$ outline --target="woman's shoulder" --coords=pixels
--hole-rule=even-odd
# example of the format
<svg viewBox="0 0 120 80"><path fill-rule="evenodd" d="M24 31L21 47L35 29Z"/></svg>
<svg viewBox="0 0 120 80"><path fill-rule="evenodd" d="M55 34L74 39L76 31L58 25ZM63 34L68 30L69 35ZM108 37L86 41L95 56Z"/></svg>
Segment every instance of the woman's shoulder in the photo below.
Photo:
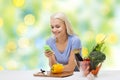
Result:
<svg viewBox="0 0 120 80"><path fill-rule="evenodd" d="M50 37L46 40L47 42L48 43L52 43L54 41L54 37Z"/></svg>
<svg viewBox="0 0 120 80"><path fill-rule="evenodd" d="M80 40L80 38L76 35L70 35L69 38L73 40Z"/></svg>

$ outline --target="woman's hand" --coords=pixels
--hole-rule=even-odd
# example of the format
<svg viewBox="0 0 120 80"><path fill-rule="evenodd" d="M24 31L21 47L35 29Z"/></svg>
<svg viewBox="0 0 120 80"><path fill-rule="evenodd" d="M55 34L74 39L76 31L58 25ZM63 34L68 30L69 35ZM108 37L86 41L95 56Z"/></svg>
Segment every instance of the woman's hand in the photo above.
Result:
<svg viewBox="0 0 120 80"><path fill-rule="evenodd" d="M54 54L53 53L52 51L45 51L45 56L49 58L50 57Z"/></svg>
<svg viewBox="0 0 120 80"><path fill-rule="evenodd" d="M50 68L51 66L52 68L53 64L56 64L57 63L54 55L54 52L50 51L52 50L48 50L46 51L45 52L45 56L48 57L49 61Z"/></svg>
<svg viewBox="0 0 120 80"><path fill-rule="evenodd" d="M90 72L89 68L90 70L90 61L81 61L80 64L80 71L84 72L83 73L83 76L87 76Z"/></svg>

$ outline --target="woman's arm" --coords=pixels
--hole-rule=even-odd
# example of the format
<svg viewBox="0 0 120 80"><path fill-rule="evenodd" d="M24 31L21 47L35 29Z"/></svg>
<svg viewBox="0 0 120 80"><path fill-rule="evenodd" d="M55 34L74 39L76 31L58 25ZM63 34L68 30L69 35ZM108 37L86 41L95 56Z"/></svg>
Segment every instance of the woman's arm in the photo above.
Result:
<svg viewBox="0 0 120 80"><path fill-rule="evenodd" d="M75 56L74 51L71 51L68 63L67 65L64 65L64 71L68 71L69 72L74 71L76 64Z"/></svg>
<svg viewBox="0 0 120 80"><path fill-rule="evenodd" d="M53 53L52 54L49 58L49 66L51 67L55 64L57 63L55 57Z"/></svg>
<svg viewBox="0 0 120 80"><path fill-rule="evenodd" d="M52 67L52 65L56 63L56 60L53 52L51 51L45 51L45 56L48 57L49 61L49 66Z"/></svg>
<svg viewBox="0 0 120 80"><path fill-rule="evenodd" d="M71 46L72 49L70 53L70 55L69 60L67 66L66 64L64 70L67 71L74 71L75 67L77 66L77 62L75 57L75 53L80 53L81 51L82 45L81 47L81 42L79 38L80 37L74 36L73 35L72 42L72 48Z"/></svg>

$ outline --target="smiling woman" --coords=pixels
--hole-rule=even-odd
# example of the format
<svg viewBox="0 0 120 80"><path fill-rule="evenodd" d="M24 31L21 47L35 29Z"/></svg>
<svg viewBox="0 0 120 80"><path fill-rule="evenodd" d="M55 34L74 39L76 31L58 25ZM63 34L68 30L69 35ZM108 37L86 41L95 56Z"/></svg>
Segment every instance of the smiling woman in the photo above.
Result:
<svg viewBox="0 0 120 80"><path fill-rule="evenodd" d="M118 61L120 60L119 56L120 38L119 39L120 32L119 30L120 26L119 21L120 23L120 12L119 8L120 0L107 0L109 1L101 0L48 0L0 0L0 66L2 66L4 70L10 70L14 68L16 70L26 70L40 68L45 70L49 70L50 68L48 65L47 60L44 56L43 48L45 44L45 40L47 45L49 45L54 53L55 58L57 63L64 63L64 67L65 66L70 63L70 54L73 55L69 52L68 51L68 47L72 53L73 49L76 49L80 48L80 53L81 51L81 43L79 46L79 37L82 41L82 57L87 56L87 55L91 50L95 43L95 36L96 38L97 34L100 41L102 37L101 33L107 35L107 42L106 40L107 49L105 49L106 56L106 60L102 66L103 69L120 69L120 64ZM50 14L54 12L59 12L57 11L62 11L68 15L66 16L62 13L53 14L50 18ZM51 33L53 33L52 37L46 41L47 38L50 37ZM73 26L70 25L72 24L68 21L70 20L71 21ZM12 63L11 62L15 64L13 65L8 65ZM74 31L78 36L74 35ZM49 17L50 19L50 24L49 23ZM63 54L65 53L68 54L68 55ZM48 27L49 25L52 27ZM72 44L72 49L71 47Z"/></svg>
<svg viewBox="0 0 120 80"><path fill-rule="evenodd" d="M51 19L51 28L52 32L56 38L60 36L60 32L61 34L62 35L66 34L66 28L64 22L59 19Z"/></svg>
<svg viewBox="0 0 120 80"><path fill-rule="evenodd" d="M52 15L50 19L51 29L52 34L53 32L53 37L50 37L46 42L47 46L48 44L52 50L50 51L45 51L45 55L48 57L51 68L53 68L51 67L58 63L59 64L63 64L63 71L74 71L76 64L75 56L74 54L74 50L79 50L79 54L81 51L81 43L79 38L74 34L72 29L71 26L71 25L66 16L64 13L56 13ZM52 52L55 53L51 55L50 53Z"/></svg>

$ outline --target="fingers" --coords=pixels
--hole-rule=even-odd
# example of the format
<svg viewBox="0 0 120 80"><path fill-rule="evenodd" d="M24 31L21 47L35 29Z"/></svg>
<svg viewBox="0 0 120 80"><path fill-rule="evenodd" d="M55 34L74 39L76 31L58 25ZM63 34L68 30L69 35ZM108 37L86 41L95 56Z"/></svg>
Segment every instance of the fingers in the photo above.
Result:
<svg viewBox="0 0 120 80"><path fill-rule="evenodd" d="M90 73L90 74L87 75L87 79L90 80L94 80L95 79L94 75Z"/></svg>
<svg viewBox="0 0 120 80"><path fill-rule="evenodd" d="M89 71L90 67L91 66L87 66L86 70Z"/></svg>
<svg viewBox="0 0 120 80"><path fill-rule="evenodd" d="M45 56L48 57L52 56L53 52L51 51L45 51Z"/></svg>
<svg viewBox="0 0 120 80"><path fill-rule="evenodd" d="M90 71L89 70L90 67L88 65L84 72L84 76L87 76L88 75Z"/></svg>

